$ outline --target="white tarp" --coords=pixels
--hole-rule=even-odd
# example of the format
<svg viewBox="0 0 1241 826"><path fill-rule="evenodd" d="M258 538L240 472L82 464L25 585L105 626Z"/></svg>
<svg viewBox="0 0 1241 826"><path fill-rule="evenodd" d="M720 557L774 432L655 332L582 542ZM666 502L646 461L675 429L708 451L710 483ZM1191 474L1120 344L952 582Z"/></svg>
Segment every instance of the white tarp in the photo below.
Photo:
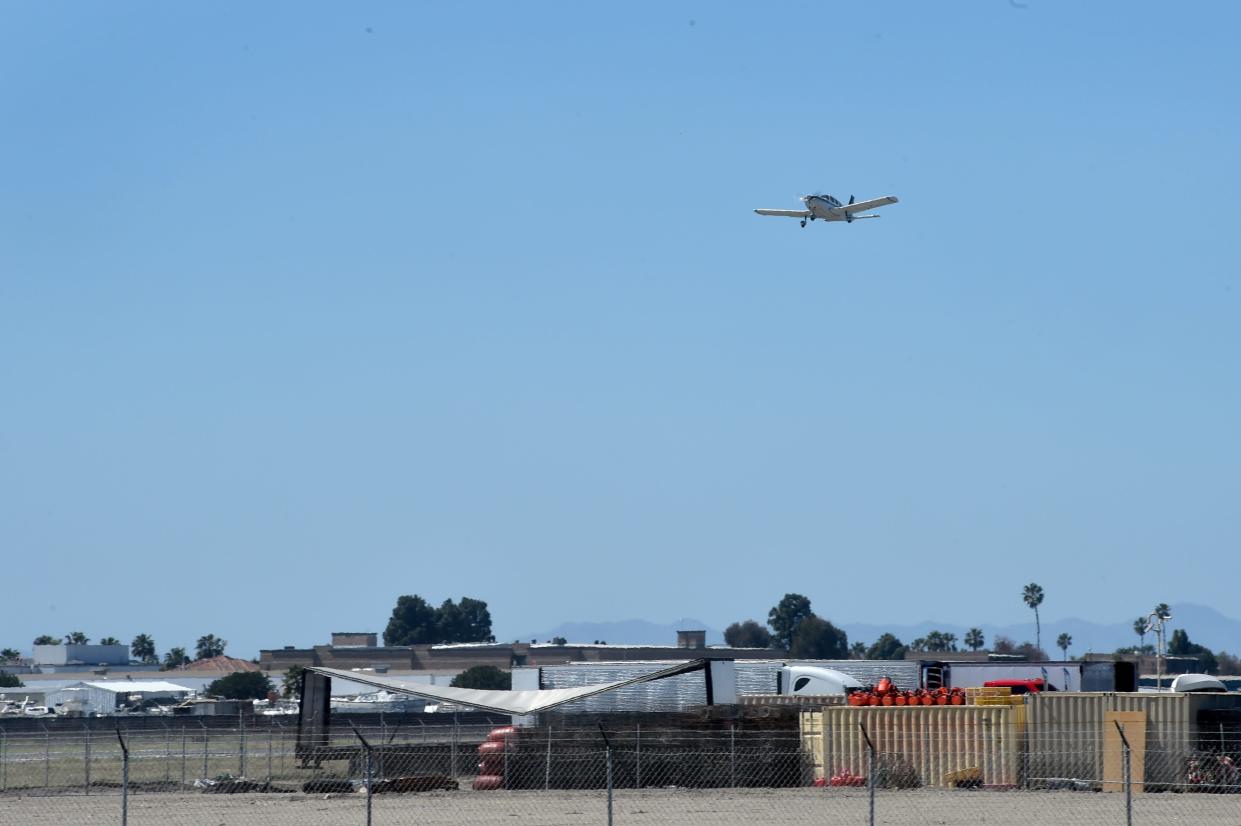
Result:
<svg viewBox="0 0 1241 826"><path fill-rule="evenodd" d="M337 679L344 679L396 692L452 703L503 714L524 715L540 712L577 700L633 684L666 678L706 667L706 659L679 663L663 670L628 679L572 688L528 690L483 690L438 686L370 673L320 667L311 667L306 670Z"/></svg>

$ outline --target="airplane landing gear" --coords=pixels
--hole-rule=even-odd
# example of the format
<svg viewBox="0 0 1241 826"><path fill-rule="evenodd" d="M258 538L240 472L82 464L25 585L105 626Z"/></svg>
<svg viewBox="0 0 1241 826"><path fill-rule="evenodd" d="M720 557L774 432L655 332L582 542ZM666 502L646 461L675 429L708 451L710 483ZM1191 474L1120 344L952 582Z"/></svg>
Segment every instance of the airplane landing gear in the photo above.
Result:
<svg viewBox="0 0 1241 826"><path fill-rule="evenodd" d="M803 228L805 227L807 223L806 219L802 219L800 222L800 226Z"/></svg>

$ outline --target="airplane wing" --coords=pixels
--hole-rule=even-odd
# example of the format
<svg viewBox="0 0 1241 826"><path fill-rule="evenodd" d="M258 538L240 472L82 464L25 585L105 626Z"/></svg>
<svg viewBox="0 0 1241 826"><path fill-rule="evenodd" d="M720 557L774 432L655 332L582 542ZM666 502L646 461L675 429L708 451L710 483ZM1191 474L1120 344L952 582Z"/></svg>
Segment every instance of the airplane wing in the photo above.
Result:
<svg viewBox="0 0 1241 826"><path fill-rule="evenodd" d="M810 213L808 210L761 209L753 210L760 215L784 217L804 218L809 217Z"/></svg>
<svg viewBox="0 0 1241 826"><path fill-rule="evenodd" d="M869 200L845 205L839 208L850 213L860 212L896 203L898 202L897 196L885 196Z"/></svg>

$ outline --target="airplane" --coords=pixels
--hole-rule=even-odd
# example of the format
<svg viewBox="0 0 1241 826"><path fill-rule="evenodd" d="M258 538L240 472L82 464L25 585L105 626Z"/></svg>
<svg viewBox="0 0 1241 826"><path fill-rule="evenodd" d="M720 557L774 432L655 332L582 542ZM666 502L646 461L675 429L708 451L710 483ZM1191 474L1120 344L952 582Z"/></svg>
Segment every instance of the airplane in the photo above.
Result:
<svg viewBox="0 0 1241 826"><path fill-rule="evenodd" d="M856 203L855 198L851 195L847 204L843 204L833 196L825 194L804 195L800 199L805 205L805 210L757 209L753 210L759 215L801 218L800 225L804 228L808 220L841 221L851 222L856 219L876 218L881 216L870 214L857 214L857 213L891 204L898 203L896 196L886 196Z"/></svg>

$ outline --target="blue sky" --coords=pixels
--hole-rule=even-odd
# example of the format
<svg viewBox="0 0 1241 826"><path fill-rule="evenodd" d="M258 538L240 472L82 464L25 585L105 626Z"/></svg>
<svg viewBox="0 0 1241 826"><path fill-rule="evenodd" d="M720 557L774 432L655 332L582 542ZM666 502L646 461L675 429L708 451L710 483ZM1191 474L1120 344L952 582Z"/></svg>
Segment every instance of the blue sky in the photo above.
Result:
<svg viewBox="0 0 1241 826"><path fill-rule="evenodd" d="M716 626L764 614L788 590L808 594L819 613L841 622L1024 622L1023 583L1045 586L1044 616L1112 622L1144 614L1156 601L1206 603L1236 617L1241 400L1238 246L1241 122L1235 92L1237 9L1230 4L995 3L538 5L11 3L0 10L0 541L8 567L2 644L26 647L37 633L153 634L161 650L210 632L231 640L230 653L325 641L330 630L381 629L398 594L487 599L502 639L569 620L697 617ZM808 191L902 198L877 221L809 227L752 214L753 207L791 207Z"/></svg>

